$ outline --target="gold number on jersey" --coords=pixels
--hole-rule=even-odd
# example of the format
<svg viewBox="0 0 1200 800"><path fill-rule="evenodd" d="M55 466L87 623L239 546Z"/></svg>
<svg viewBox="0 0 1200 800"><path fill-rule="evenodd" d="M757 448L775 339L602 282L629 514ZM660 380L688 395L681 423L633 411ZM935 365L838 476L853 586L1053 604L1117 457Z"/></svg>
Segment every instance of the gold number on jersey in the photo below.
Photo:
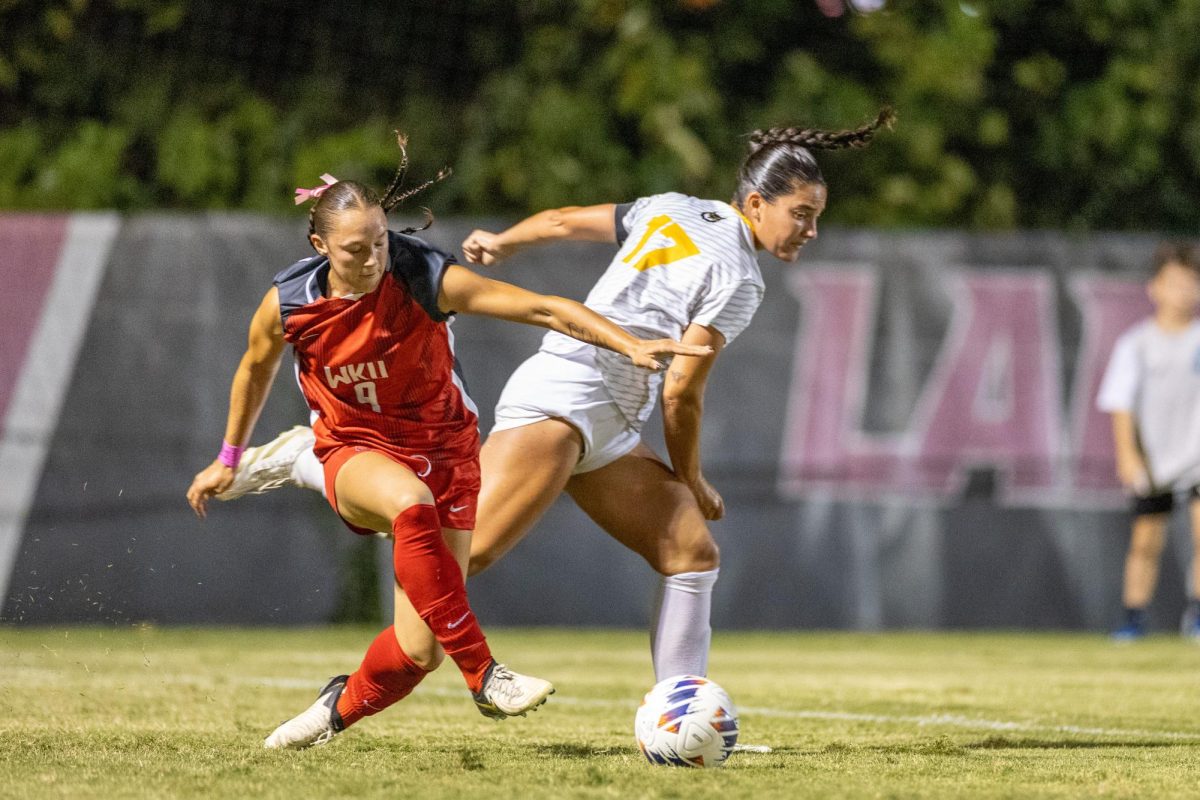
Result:
<svg viewBox="0 0 1200 800"><path fill-rule="evenodd" d="M638 271L643 271L656 266L666 265L678 260L699 254L699 249L678 223L666 215L660 215L651 219L645 233L635 248L622 260L626 263L631 263L638 255L642 254L632 267ZM645 251L643 255L643 249L655 233L660 233L672 241L670 245Z"/></svg>

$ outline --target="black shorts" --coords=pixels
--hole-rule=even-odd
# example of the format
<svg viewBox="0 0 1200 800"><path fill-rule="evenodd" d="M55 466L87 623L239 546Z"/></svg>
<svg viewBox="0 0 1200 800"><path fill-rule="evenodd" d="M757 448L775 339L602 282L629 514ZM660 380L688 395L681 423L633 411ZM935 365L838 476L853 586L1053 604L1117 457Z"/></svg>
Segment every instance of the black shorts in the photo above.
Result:
<svg viewBox="0 0 1200 800"><path fill-rule="evenodd" d="M1132 506L1134 516L1165 514L1172 512L1175 504L1176 493L1166 492L1158 494L1133 498ZM1189 501L1200 499L1200 486L1194 486L1187 493Z"/></svg>

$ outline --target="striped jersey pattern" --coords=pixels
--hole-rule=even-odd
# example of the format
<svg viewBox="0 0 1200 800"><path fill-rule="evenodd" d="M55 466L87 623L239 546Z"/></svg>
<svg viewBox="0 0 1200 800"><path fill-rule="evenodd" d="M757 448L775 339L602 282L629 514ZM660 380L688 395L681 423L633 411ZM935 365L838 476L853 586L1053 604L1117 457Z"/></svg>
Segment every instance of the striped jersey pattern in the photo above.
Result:
<svg viewBox="0 0 1200 800"><path fill-rule="evenodd" d="M765 293L751 232L745 219L728 203L697 198L677 193L650 196L617 208L617 232L620 249L584 303L641 339L679 338L690 324L715 327L729 344L748 326ZM627 357L596 347L593 358L611 396L631 427L638 431L653 411L663 379L662 374L634 366ZM579 342L552 331L543 340L541 351L569 357L579 352Z"/></svg>

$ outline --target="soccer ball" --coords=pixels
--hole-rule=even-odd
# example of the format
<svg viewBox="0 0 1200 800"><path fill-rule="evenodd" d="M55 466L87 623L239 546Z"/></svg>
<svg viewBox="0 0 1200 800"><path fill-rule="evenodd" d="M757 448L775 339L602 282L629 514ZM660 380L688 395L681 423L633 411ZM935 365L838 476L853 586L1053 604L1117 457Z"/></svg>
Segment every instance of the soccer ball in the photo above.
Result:
<svg viewBox="0 0 1200 800"><path fill-rule="evenodd" d="M664 680L655 685L645 696L635 718L635 736L639 747L651 764L710 768L721 766L732 751L738 738L737 712L729 696L718 684L704 677L684 675Z"/></svg>

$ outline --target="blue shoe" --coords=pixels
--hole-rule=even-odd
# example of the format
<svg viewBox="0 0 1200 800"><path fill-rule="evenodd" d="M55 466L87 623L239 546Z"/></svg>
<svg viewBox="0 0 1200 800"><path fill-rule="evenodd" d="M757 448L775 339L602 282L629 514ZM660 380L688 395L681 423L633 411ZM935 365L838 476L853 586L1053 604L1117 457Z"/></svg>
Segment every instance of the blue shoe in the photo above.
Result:
<svg viewBox="0 0 1200 800"><path fill-rule="evenodd" d="M1200 643L1200 611L1194 604L1189 603L1184 612L1181 619L1180 628L1181 636L1195 642Z"/></svg>
<svg viewBox="0 0 1200 800"><path fill-rule="evenodd" d="M1112 633L1112 639L1117 642L1123 643L1127 643L1139 640L1143 638L1147 635L1147 631L1144 625L1133 623L1128 623Z"/></svg>

